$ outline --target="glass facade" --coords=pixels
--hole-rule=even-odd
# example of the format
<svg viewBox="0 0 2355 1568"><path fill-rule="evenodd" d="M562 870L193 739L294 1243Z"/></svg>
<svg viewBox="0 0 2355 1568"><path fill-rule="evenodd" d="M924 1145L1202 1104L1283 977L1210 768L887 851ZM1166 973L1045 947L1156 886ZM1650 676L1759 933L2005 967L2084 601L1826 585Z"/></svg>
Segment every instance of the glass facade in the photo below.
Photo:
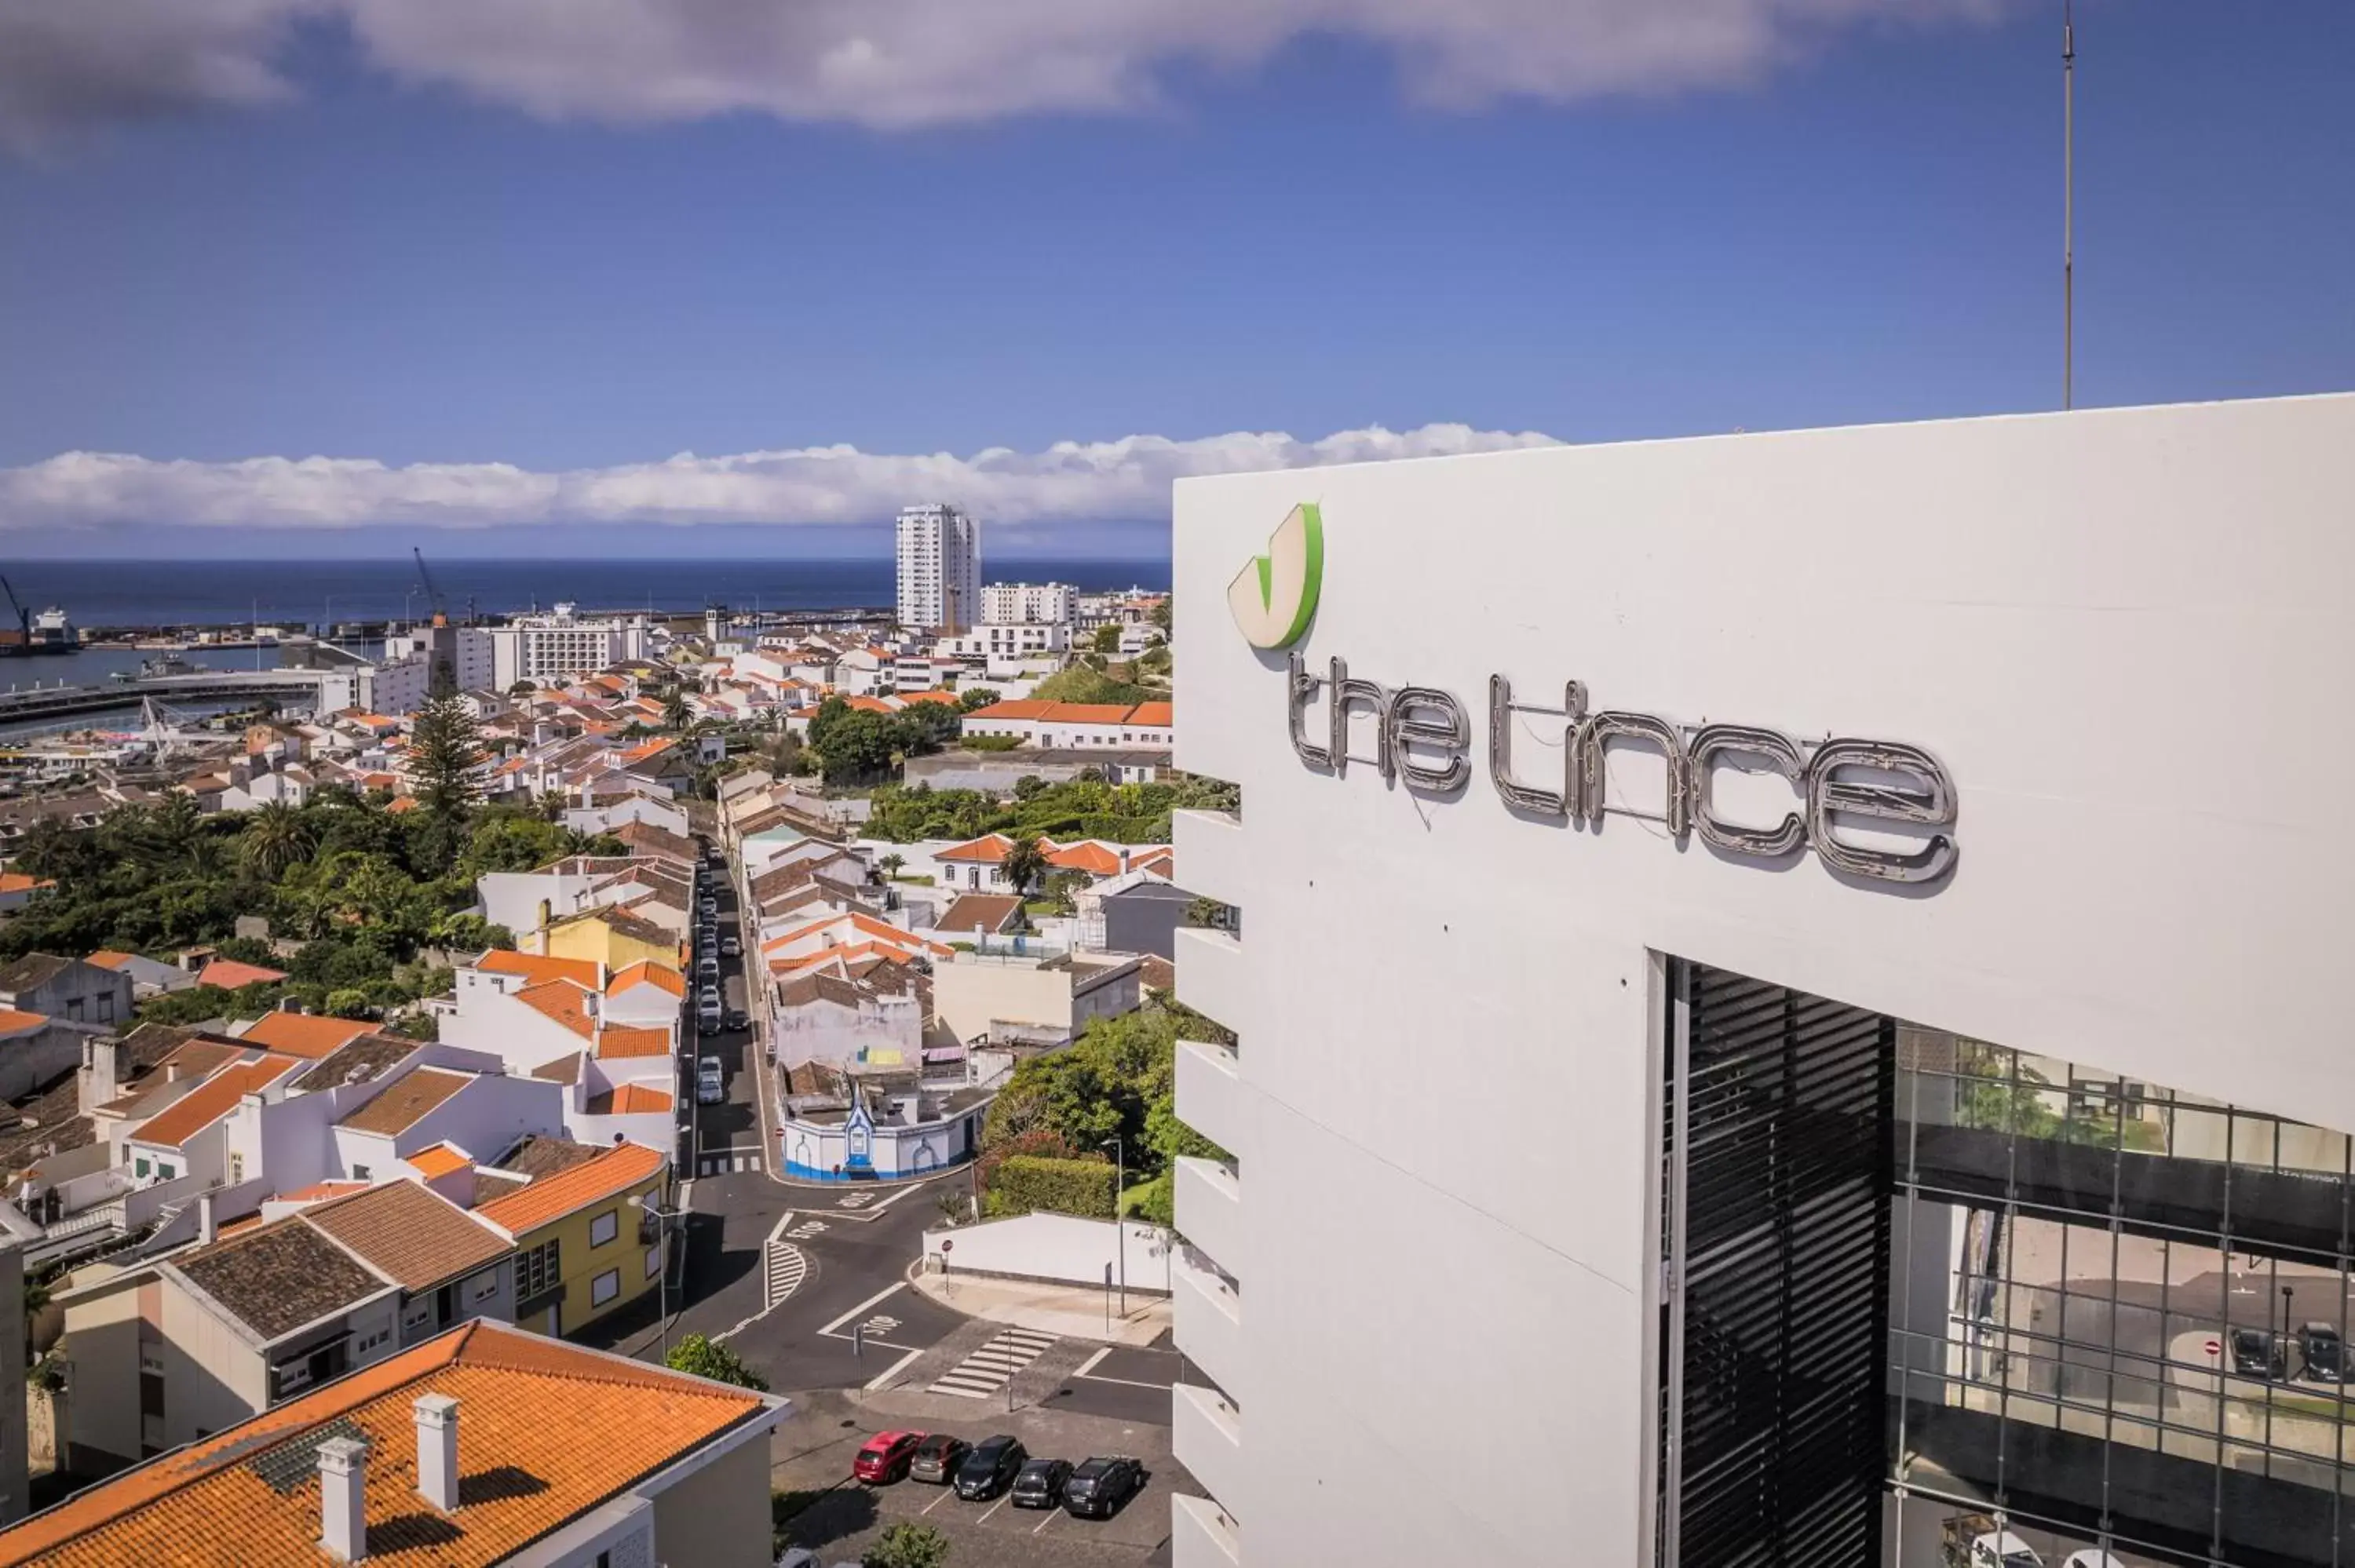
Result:
<svg viewBox="0 0 2355 1568"><path fill-rule="evenodd" d="M2283 1566L2355 1564L2345 1346L2350 1317L2350 1141L2347 1135L2072 1063L1911 1026L1900 1029L1891 1168L1896 1193L1891 1264L1891 1483L1966 1525L1944 1531L1939 1554L1900 1561L1970 1563L1970 1542L2041 1531L2115 1552L2119 1562ZM1923 1535L1897 1531L1919 1553Z"/></svg>

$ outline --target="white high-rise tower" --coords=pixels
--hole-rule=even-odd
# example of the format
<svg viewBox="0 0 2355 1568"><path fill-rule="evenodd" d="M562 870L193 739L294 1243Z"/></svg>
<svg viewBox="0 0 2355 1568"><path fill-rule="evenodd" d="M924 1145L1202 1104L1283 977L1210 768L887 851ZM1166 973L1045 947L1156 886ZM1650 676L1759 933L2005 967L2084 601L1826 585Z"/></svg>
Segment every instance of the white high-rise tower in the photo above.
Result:
<svg viewBox="0 0 2355 1568"><path fill-rule="evenodd" d="M978 524L970 515L943 503L903 507L897 524L897 614L900 623L910 628L959 630L975 620L980 605L980 560Z"/></svg>

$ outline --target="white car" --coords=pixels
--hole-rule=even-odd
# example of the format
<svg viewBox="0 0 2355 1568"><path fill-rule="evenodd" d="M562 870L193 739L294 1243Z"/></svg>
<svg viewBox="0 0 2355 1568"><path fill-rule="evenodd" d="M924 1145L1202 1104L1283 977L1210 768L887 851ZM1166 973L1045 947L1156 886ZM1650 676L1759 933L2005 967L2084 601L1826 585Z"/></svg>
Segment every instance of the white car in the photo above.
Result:
<svg viewBox="0 0 2355 1568"><path fill-rule="evenodd" d="M713 1104L725 1099L725 1089L719 1060L714 1056L704 1056L699 1060L697 1075L697 1099L698 1104Z"/></svg>
<svg viewBox="0 0 2355 1568"><path fill-rule="evenodd" d="M1970 1568L2044 1568L2041 1557L2025 1540L2008 1531L1979 1534L1971 1543Z"/></svg>

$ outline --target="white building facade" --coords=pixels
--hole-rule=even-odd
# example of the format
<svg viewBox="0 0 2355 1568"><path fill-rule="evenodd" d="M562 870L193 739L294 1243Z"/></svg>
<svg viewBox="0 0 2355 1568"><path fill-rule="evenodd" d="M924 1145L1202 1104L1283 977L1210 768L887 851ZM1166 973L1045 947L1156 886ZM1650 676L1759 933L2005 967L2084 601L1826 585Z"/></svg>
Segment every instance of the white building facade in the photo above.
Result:
<svg viewBox="0 0 2355 1568"><path fill-rule="evenodd" d="M1277 565L1232 600L1262 646L1221 615L1178 646L1179 767L1241 785L1245 816L1178 815L1186 886L1240 910L1240 930L1177 933L1178 994L1240 1040L1179 1048L1178 1113L1233 1157L1177 1171L1176 1342L1204 1376L1173 1390L1175 1454L1207 1495L1173 1500L1176 1564L1948 1564L2010 1535L2044 1565L2355 1562L2346 1375L2355 1083L2329 975L2343 953L2355 853L2335 831L2355 739L2330 721L2355 656L2355 396L1610 445L1180 482L1175 506L1177 591L1208 618L1263 552Z"/></svg>
<svg viewBox="0 0 2355 1568"><path fill-rule="evenodd" d="M979 526L973 517L954 506L935 503L905 507L898 517L896 535L898 621L904 627L955 632L975 621L981 598Z"/></svg>
<svg viewBox="0 0 2355 1568"><path fill-rule="evenodd" d="M505 691L520 680L538 680L598 672L617 663L648 658L649 624L645 617L580 618L570 604L559 604L552 614L518 617L502 626L462 628L458 633L457 673L460 687L472 691Z"/></svg>
<svg viewBox="0 0 2355 1568"><path fill-rule="evenodd" d="M1039 583L990 583L980 591L980 619L986 623L1000 625L1035 624L1067 625L1075 619L1077 589L1070 584Z"/></svg>

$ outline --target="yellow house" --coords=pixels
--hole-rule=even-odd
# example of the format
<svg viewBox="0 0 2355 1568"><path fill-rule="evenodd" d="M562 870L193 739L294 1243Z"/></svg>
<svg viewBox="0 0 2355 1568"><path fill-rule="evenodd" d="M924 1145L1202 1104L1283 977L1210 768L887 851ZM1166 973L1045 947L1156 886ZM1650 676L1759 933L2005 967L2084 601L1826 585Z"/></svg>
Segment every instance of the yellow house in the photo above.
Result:
<svg viewBox="0 0 2355 1568"><path fill-rule="evenodd" d="M541 951L548 956L580 959L604 964L607 974L616 972L642 960L677 970L682 967L679 938L651 921L619 908L599 907L552 922L541 935Z"/></svg>
<svg viewBox="0 0 2355 1568"><path fill-rule="evenodd" d="M650 1211L663 1206L667 1196L668 1158L657 1150L626 1141L569 1168L535 1179L513 1192L478 1203L473 1213L505 1234L515 1243L516 1322L523 1328L552 1335L568 1335L656 1289L665 1260Z"/></svg>

